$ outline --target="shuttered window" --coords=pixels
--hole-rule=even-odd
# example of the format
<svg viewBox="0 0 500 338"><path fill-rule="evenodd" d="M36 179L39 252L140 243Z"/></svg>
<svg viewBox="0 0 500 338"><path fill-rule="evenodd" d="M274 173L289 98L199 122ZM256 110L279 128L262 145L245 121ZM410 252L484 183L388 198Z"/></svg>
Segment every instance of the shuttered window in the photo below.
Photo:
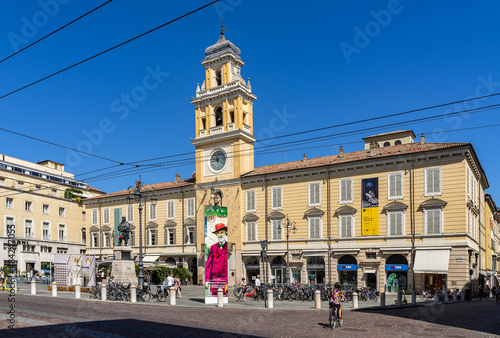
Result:
<svg viewBox="0 0 500 338"><path fill-rule="evenodd" d="M402 171L397 173L389 173L388 176L388 199L403 199L403 175Z"/></svg>
<svg viewBox="0 0 500 338"><path fill-rule="evenodd" d="M353 224L353 215L340 215L339 217L340 231L340 237L344 238L353 237L353 228L352 230Z"/></svg>
<svg viewBox="0 0 500 338"><path fill-rule="evenodd" d="M313 239L318 238L322 238L321 230L322 226L321 221L321 217L309 217L308 221L309 229L309 238Z"/></svg>
<svg viewBox="0 0 500 338"><path fill-rule="evenodd" d="M441 168L437 167L439 168L429 168L425 169L425 194L426 196L430 196L441 195Z"/></svg>
<svg viewBox="0 0 500 338"><path fill-rule="evenodd" d="M254 190L250 190L246 192L246 211L249 212L256 212L256 191Z"/></svg>
<svg viewBox="0 0 500 338"><path fill-rule="evenodd" d="M283 238L282 224L282 220L280 219L274 219L270 221L272 226L271 230L272 232L271 236L272 240L282 240Z"/></svg>
<svg viewBox="0 0 500 338"><path fill-rule="evenodd" d="M309 183L309 206L320 206L321 204L321 183L319 182L312 182L314 183Z"/></svg>
<svg viewBox="0 0 500 338"><path fill-rule="evenodd" d="M103 211L103 224L109 224L110 222L110 217L109 208L104 208Z"/></svg>
<svg viewBox="0 0 500 338"><path fill-rule="evenodd" d="M92 225L97 225L98 223L98 210L96 209L92 209Z"/></svg>
<svg viewBox="0 0 500 338"><path fill-rule="evenodd" d="M352 182L353 182L352 178L349 178L345 179L340 179L339 184L340 193L339 191L340 200L340 204L354 203L353 202L353 195L352 186L353 186Z"/></svg>
<svg viewBox="0 0 500 338"><path fill-rule="evenodd" d="M255 221L250 221L252 222L246 222L247 236L246 240L249 241L256 241L257 239L256 235L257 225Z"/></svg>
<svg viewBox="0 0 500 338"><path fill-rule="evenodd" d="M442 216L442 210L440 209L428 209L425 211L426 215L425 219L426 221L426 234L439 234L443 231L441 230Z"/></svg>
<svg viewBox="0 0 500 338"><path fill-rule="evenodd" d="M169 219L170 220L175 218L175 200L170 200L168 201L167 202L167 219Z"/></svg>
<svg viewBox="0 0 500 338"><path fill-rule="evenodd" d="M192 198L188 198L186 201L187 217L192 218L196 217L195 216L195 199L194 197Z"/></svg>
<svg viewBox="0 0 500 338"><path fill-rule="evenodd" d="M175 227L169 227L165 228L165 234L164 238L166 246L167 245L172 245L176 244L176 231Z"/></svg>
<svg viewBox="0 0 500 338"><path fill-rule="evenodd" d="M152 220L156 220L156 204L150 203L149 206L150 207L149 210L150 211L149 215L149 219Z"/></svg>
<svg viewBox="0 0 500 338"><path fill-rule="evenodd" d="M274 187L270 190L272 191L272 209L274 210L281 209L283 208L282 193L282 187Z"/></svg>
<svg viewBox="0 0 500 338"><path fill-rule="evenodd" d="M394 212L389 212L388 215L388 222L389 236L392 236L403 235L404 217L404 213L401 211L398 211Z"/></svg>
<svg viewBox="0 0 500 338"><path fill-rule="evenodd" d="M134 212L133 205L128 205L127 208L127 221L130 222L134 222Z"/></svg>

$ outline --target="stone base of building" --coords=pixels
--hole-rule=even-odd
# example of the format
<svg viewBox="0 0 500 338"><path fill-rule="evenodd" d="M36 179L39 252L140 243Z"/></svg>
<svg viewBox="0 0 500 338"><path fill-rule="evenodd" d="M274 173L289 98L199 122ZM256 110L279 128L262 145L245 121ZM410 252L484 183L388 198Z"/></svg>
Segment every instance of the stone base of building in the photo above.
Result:
<svg viewBox="0 0 500 338"><path fill-rule="evenodd" d="M126 284L131 283L137 284L138 281L135 270L135 264L131 258L132 247L115 247L114 251L115 260L112 261L111 276L114 277L113 282Z"/></svg>

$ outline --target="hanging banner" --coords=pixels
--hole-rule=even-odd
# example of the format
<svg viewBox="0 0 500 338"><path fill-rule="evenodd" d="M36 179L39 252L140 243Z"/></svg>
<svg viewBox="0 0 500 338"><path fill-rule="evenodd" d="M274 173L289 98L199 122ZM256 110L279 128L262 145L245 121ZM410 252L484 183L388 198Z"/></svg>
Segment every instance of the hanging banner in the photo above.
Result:
<svg viewBox="0 0 500 338"><path fill-rule="evenodd" d="M205 246L204 250L205 254L205 304L213 304L217 303L217 292L220 287L223 291L224 298L222 302L228 303L227 293L228 287L228 251L227 224L227 207L213 206L205 206Z"/></svg>
<svg viewBox="0 0 500 338"><path fill-rule="evenodd" d="M378 205L379 207L378 198L379 196L378 191L378 178L371 178L369 179L363 179L362 182L362 236L368 236L379 235L379 216Z"/></svg>

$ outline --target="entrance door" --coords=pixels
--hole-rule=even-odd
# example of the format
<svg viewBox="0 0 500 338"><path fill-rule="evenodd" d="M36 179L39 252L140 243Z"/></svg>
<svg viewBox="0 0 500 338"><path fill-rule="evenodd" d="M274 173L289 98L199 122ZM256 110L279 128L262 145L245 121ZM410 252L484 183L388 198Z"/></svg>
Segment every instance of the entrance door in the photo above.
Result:
<svg viewBox="0 0 500 338"><path fill-rule="evenodd" d="M376 275L375 273L367 273L366 276L366 286L372 288L376 289L377 288L377 284Z"/></svg>
<svg viewBox="0 0 500 338"><path fill-rule="evenodd" d="M283 270L281 269L275 269L274 272L275 279L275 283L279 284L283 283Z"/></svg>

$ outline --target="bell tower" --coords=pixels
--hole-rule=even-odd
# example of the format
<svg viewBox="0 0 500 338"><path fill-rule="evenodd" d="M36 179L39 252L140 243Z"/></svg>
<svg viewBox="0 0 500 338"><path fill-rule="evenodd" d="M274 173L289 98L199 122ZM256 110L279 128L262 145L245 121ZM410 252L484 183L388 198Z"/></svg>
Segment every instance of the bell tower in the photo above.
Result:
<svg viewBox="0 0 500 338"><path fill-rule="evenodd" d="M225 38L223 26L217 43L205 49L205 58L200 62L205 68L205 76L202 85L197 84L196 95L191 101L195 106L195 129L196 137L192 141L196 151L196 177L198 183L210 182L216 180L234 179L254 169L254 146L255 138L253 134L253 101L257 98L251 91L250 79L246 83L241 76L241 67L245 64L240 57L240 49L231 42Z"/></svg>

